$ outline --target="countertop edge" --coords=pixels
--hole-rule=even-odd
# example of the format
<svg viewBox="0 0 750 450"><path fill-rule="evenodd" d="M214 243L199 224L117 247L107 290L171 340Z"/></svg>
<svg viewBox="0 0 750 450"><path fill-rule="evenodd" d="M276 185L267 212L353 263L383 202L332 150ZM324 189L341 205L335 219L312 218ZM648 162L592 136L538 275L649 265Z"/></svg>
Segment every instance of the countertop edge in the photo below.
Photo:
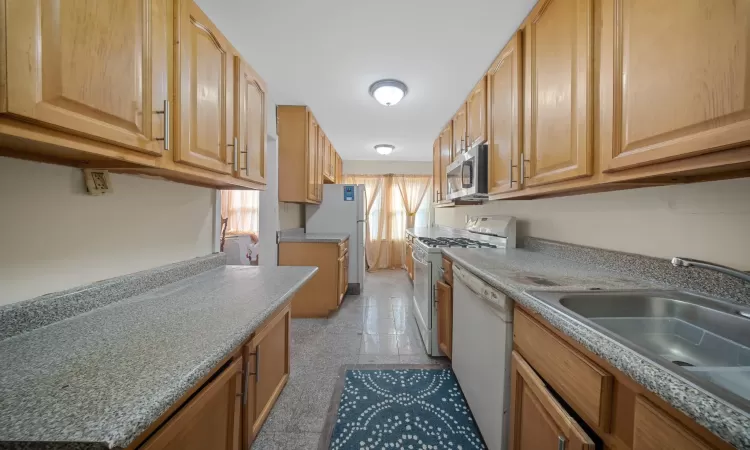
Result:
<svg viewBox="0 0 750 450"><path fill-rule="evenodd" d="M279 243L340 243L350 239L350 235L346 235L345 237L330 237L332 238L318 237L309 238L303 237L279 237Z"/></svg>
<svg viewBox="0 0 750 450"><path fill-rule="evenodd" d="M285 302L291 298L319 269L311 266L309 274L300 280L283 295L257 316L258 320L256 324L242 331L222 348L217 350L218 357L212 358L207 360L190 372L188 377L182 380L180 386L188 386L184 389L177 388L165 394L157 403L164 405L158 413L152 408L155 417L143 417L152 415L145 411L140 420L135 422L134 429L127 439L113 439L105 443L110 449L121 450L126 448L147 430L149 426L157 420L175 403L174 398L180 399L184 394L210 372L219 363L233 352L264 322Z"/></svg>
<svg viewBox="0 0 750 450"><path fill-rule="evenodd" d="M689 381L651 361L625 346L581 322L560 312L527 294L524 290L515 290L510 286L497 283L492 276L475 267L468 261L444 250L443 254L450 257L456 263L522 305L539 314L554 327L609 363L639 384L725 441L738 448L750 448L750 417L737 408L707 392Z"/></svg>

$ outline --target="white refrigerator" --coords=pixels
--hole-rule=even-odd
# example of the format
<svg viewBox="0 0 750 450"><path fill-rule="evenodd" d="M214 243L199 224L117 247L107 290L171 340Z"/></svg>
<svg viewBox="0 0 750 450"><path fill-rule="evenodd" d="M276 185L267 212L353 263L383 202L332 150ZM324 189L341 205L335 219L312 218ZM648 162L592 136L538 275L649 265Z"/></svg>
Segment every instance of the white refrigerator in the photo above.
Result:
<svg viewBox="0 0 750 450"><path fill-rule="evenodd" d="M365 185L325 184L323 188L322 201L320 205L306 205L306 233L349 233L349 292L355 295L359 294L363 286L365 273L365 242L366 210Z"/></svg>

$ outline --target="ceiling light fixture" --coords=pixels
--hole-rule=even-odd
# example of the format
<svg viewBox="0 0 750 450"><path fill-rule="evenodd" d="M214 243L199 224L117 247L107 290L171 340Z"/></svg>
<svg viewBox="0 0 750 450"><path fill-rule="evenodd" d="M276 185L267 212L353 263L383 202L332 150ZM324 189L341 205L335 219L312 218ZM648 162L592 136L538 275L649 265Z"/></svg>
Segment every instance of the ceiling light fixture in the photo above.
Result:
<svg viewBox="0 0 750 450"><path fill-rule="evenodd" d="M369 91L370 95L374 97L378 102L385 106L394 106L407 94L408 90L407 86L403 82L392 79L385 79L377 81L370 86Z"/></svg>
<svg viewBox="0 0 750 450"><path fill-rule="evenodd" d="M395 148L395 146L386 144L380 144L375 146L374 147L374 148L377 152L378 153L382 155L387 155L391 153Z"/></svg>

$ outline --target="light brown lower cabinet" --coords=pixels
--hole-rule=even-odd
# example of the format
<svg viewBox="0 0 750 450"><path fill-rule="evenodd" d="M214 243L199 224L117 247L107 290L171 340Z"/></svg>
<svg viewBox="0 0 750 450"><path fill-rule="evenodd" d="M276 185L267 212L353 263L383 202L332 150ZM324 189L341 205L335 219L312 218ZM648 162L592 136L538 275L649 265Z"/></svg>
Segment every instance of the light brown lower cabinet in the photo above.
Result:
<svg viewBox="0 0 750 450"><path fill-rule="evenodd" d="M280 242L279 247L279 266L311 266L318 267L318 272L296 294L292 302L292 317L297 318L325 317L337 310L345 295L348 287L348 239L341 243L329 242Z"/></svg>
<svg viewBox="0 0 750 450"><path fill-rule="evenodd" d="M608 450L729 450L733 447L670 405L601 358L558 330L537 314L517 305L514 312L513 351L511 367L511 396L509 448L513 450L552 449L562 448L566 450L594 448L594 443Z"/></svg>
<svg viewBox="0 0 750 450"><path fill-rule="evenodd" d="M140 448L144 450L202 450L206 449L227 450L240 450L242 395L242 358L238 358L205 386L186 404L152 437Z"/></svg>
<svg viewBox="0 0 750 450"><path fill-rule="evenodd" d="M511 393L510 450L517 450L557 449L572 450L594 449L594 442L557 401L531 367L515 350L512 355L511 370Z"/></svg>
<svg viewBox="0 0 750 450"><path fill-rule="evenodd" d="M438 340L440 350L450 359L452 354L452 320L453 310L452 287L441 280L436 282L437 304Z"/></svg>
<svg viewBox="0 0 750 450"><path fill-rule="evenodd" d="M634 437L633 450L708 450L712 448L664 412L643 397L638 395L635 404Z"/></svg>
<svg viewBox="0 0 750 450"><path fill-rule="evenodd" d="M348 289L348 275L349 255L347 251L343 256L339 257L338 263L339 265L339 270L338 281L339 285L338 296L338 306L342 303Z"/></svg>
<svg viewBox="0 0 750 450"><path fill-rule="evenodd" d="M290 370L290 348L291 304L265 324L244 347L245 369L244 387L246 390L244 424L245 448L249 448L269 414L276 400L288 381Z"/></svg>
<svg viewBox="0 0 750 450"><path fill-rule="evenodd" d="M157 420L145 433L131 444L127 450L237 450L249 448L287 382L290 371L290 346L291 300L282 305L251 335L247 342L236 350L226 360Z"/></svg>

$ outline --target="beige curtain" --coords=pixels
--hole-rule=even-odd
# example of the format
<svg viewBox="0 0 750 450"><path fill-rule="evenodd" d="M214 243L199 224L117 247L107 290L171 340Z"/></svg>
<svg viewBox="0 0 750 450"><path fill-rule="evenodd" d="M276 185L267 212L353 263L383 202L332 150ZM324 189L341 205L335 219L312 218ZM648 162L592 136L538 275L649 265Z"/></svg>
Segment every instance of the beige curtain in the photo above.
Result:
<svg viewBox="0 0 750 450"><path fill-rule="evenodd" d="M413 228L416 214L430 185L432 177L428 176L408 176L400 175L394 177L395 184L398 186L403 206L406 212L406 228Z"/></svg>
<svg viewBox="0 0 750 450"><path fill-rule="evenodd" d="M248 235L253 234L257 235L259 227L259 191L243 190L223 190L221 193L221 212L222 218L228 218L227 229L226 235Z"/></svg>
<svg viewBox="0 0 750 450"><path fill-rule="evenodd" d="M367 198L367 213L368 223L366 229L366 243L365 248L368 271L403 268L405 261L405 229L409 226L413 226L414 216L429 185L430 176L397 176L389 175L349 175L345 177L346 183L355 184L364 184ZM402 198L405 194L407 201Z"/></svg>

